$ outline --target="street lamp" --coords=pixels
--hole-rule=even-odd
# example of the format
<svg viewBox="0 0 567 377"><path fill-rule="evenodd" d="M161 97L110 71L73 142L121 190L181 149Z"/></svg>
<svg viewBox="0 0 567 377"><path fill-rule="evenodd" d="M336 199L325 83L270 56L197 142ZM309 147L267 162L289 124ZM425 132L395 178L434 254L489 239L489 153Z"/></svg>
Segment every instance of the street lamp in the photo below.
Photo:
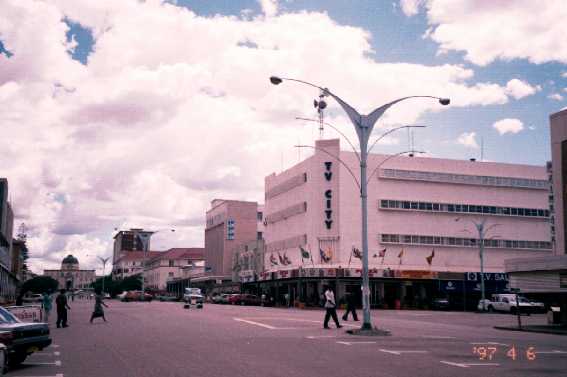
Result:
<svg viewBox="0 0 567 377"><path fill-rule="evenodd" d="M319 89L322 93L331 97L336 101L347 114L355 128L359 140L360 158L360 187L362 227L362 247L363 251L362 260L362 274L363 322L361 328L362 331L366 331L373 330L370 312L370 296L368 266L368 258L367 189L367 172L368 142L375 124L378 120L390 107L399 102L412 98L430 98L438 100L441 105L448 105L451 101L447 98L443 98L432 96L409 96L398 99L377 108L367 115L362 115L346 102L326 88L301 80L274 76L270 76L270 82L275 85L279 85L284 81L291 81L303 84Z"/></svg>
<svg viewBox="0 0 567 377"><path fill-rule="evenodd" d="M486 239L486 235L489 230L501 224L493 224L487 227L486 227L486 219L481 220L483 221L478 222L471 220L469 220L475 227L478 233L479 254L480 262L481 284L481 300L483 312L486 308L485 295L485 288L484 265L484 240ZM461 221L461 218L456 218L455 222Z"/></svg>
<svg viewBox="0 0 567 377"><path fill-rule="evenodd" d="M109 257L105 258L98 256L97 257L103 264L103 272L102 287L102 291L104 297L105 289L105 268L107 261L111 258Z"/></svg>

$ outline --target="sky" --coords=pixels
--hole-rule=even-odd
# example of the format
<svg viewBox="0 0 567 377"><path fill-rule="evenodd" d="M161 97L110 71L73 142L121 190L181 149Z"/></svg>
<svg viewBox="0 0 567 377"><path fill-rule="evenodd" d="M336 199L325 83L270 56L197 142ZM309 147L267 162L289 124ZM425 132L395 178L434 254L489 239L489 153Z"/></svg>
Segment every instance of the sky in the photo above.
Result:
<svg viewBox="0 0 567 377"><path fill-rule="evenodd" d="M10 200L15 212L15 228L26 223L33 272L58 267L64 255L75 254L83 268L102 268L96 257L111 255L114 230L136 227L159 231L152 237L152 250L163 250L172 247L203 247L205 212L214 198L263 201L264 177L292 166L310 153L293 145L312 144L319 134L313 122L297 121L295 117L317 117L312 101L320 94L313 88L288 82L276 87L267 80L272 74L301 79L326 87L363 113L397 98L418 94L451 98L450 107L425 98L405 101L388 110L375 129L376 134L400 125L427 125L410 136L402 132L382 140L376 152L395 153L408 150L411 138L415 149L426 151L429 157L472 159L543 166L550 159L549 115L567 107L567 40L564 36L567 10L564 0L403 0L398 1L202 0L3 0L0 4L0 176L9 179ZM325 119L353 138L355 132L342 110L329 99ZM339 137L332 129L325 129L325 137Z"/></svg>

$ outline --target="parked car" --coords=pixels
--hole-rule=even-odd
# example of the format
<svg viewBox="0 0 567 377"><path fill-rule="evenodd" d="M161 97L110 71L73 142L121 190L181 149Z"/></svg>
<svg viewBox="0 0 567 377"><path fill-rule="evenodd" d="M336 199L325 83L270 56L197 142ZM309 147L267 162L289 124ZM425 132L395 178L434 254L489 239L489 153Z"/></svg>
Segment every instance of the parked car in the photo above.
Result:
<svg viewBox="0 0 567 377"><path fill-rule="evenodd" d="M235 306L239 299L241 294L230 294L227 300L228 301L227 303Z"/></svg>
<svg viewBox="0 0 567 377"><path fill-rule="evenodd" d="M212 296L212 303L219 304L226 303L226 296L228 295L224 294L217 294L219 295ZM224 300L225 302L223 302Z"/></svg>
<svg viewBox="0 0 567 377"><path fill-rule="evenodd" d="M261 305L262 301L261 301L260 297L257 296L252 294L240 294L236 296L235 295L234 304L239 305Z"/></svg>
<svg viewBox="0 0 567 377"><path fill-rule="evenodd" d="M173 302L178 301L178 297L174 296L166 295L159 295L161 296L157 296L157 299L162 302Z"/></svg>
<svg viewBox="0 0 567 377"><path fill-rule="evenodd" d="M490 309L488 309L491 303L491 300L487 299L482 300L481 298L477 306L477 310L480 311L487 311ZM484 301L484 306L483 304Z"/></svg>
<svg viewBox="0 0 567 377"><path fill-rule="evenodd" d="M1 343L0 344L0 375L4 375L6 373L7 359L7 349L5 345Z"/></svg>
<svg viewBox="0 0 567 377"><path fill-rule="evenodd" d="M532 312L533 308L529 300L524 297L520 296L518 297L519 305L516 301L516 294L494 294L488 306L487 310L490 312L494 311L507 312L512 314L516 314L518 310L522 313L526 313L528 314Z"/></svg>
<svg viewBox="0 0 567 377"><path fill-rule="evenodd" d="M448 299L446 298L438 297L440 298L435 298L432 302L432 309L437 310L448 310L450 307L450 303Z"/></svg>
<svg viewBox="0 0 567 377"><path fill-rule="evenodd" d="M7 356L7 364L10 366L21 364L29 355L35 352L40 351L49 346L52 342L48 325L45 323L31 323L22 322L4 308L0 307L0 343L5 346L5 356Z"/></svg>
<svg viewBox="0 0 567 377"><path fill-rule="evenodd" d="M142 295L141 297L142 293L141 291L128 291L125 296L120 300L124 302L137 301L141 301ZM152 301L153 297L152 295L148 293L144 293L143 300L146 301Z"/></svg>
<svg viewBox="0 0 567 377"><path fill-rule="evenodd" d="M184 306L185 308L189 308L193 305L197 308L203 308L204 301L204 297L201 292L201 289L197 288L185 288L185 293L183 297L184 302L185 302Z"/></svg>
<svg viewBox="0 0 567 377"><path fill-rule="evenodd" d="M530 300L530 303L532 307L532 313L547 313L546 306L543 302L533 301Z"/></svg>
<svg viewBox="0 0 567 377"><path fill-rule="evenodd" d="M42 295L40 294L33 294L23 297L23 302L26 303L41 303L42 301Z"/></svg>
<svg viewBox="0 0 567 377"><path fill-rule="evenodd" d="M117 298L121 300L125 297L128 292L129 291L125 291L121 293L116 295L116 299Z"/></svg>

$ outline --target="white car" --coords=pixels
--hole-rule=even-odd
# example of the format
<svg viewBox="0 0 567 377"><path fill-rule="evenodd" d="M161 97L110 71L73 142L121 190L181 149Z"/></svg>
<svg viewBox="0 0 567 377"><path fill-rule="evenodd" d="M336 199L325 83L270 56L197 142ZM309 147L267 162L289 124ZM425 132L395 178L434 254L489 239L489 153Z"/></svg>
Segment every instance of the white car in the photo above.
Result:
<svg viewBox="0 0 567 377"><path fill-rule="evenodd" d="M493 294L492 299L488 304L487 309L489 312L496 311L507 312L512 314L516 314L519 307L520 313L529 313L533 312L533 307L529 300L519 295L519 305L516 301L516 294Z"/></svg>
<svg viewBox="0 0 567 377"><path fill-rule="evenodd" d="M183 299L185 303L184 306L185 308L189 308L193 305L197 308L203 308L204 298L199 288L185 288L185 294L183 295Z"/></svg>

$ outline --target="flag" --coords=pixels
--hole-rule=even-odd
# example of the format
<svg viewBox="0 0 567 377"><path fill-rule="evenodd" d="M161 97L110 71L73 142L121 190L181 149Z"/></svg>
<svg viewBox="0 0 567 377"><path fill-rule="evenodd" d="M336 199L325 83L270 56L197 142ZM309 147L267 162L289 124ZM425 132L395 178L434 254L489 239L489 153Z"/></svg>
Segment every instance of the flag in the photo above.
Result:
<svg viewBox="0 0 567 377"><path fill-rule="evenodd" d="M300 245L300 251L302 259L309 259L310 257L310 253L302 247Z"/></svg>
<svg viewBox="0 0 567 377"><path fill-rule="evenodd" d="M286 264L284 259L278 251L277 255L278 254L279 261L281 265L285 265Z"/></svg>
<svg viewBox="0 0 567 377"><path fill-rule="evenodd" d="M271 254L270 257L270 261L271 265L278 265L278 261L277 260L273 254Z"/></svg>
<svg viewBox="0 0 567 377"><path fill-rule="evenodd" d="M384 258L386 253L386 250L388 249L384 248L383 250L380 250L378 255L379 257Z"/></svg>
<svg viewBox="0 0 567 377"><path fill-rule="evenodd" d="M321 260L323 263L327 263L330 262L331 258L331 257L327 255L327 253L320 248L320 252Z"/></svg>
<svg viewBox="0 0 567 377"><path fill-rule="evenodd" d="M353 254L355 258L362 259L362 252L358 249L354 247L353 246L352 252L352 256Z"/></svg>
<svg viewBox="0 0 567 377"><path fill-rule="evenodd" d="M290 265L292 263L290 259L288 257L285 251L284 254L283 259L285 263L283 264L286 265Z"/></svg>
<svg viewBox="0 0 567 377"><path fill-rule="evenodd" d="M400 266L402 264L402 260L404 253L404 249L401 249L400 253L398 254L399 262Z"/></svg>
<svg viewBox="0 0 567 377"><path fill-rule="evenodd" d="M433 249L432 248L432 252L430 256L426 257L426 260L429 265L430 266L431 266L433 258L434 258L435 254L435 250Z"/></svg>

